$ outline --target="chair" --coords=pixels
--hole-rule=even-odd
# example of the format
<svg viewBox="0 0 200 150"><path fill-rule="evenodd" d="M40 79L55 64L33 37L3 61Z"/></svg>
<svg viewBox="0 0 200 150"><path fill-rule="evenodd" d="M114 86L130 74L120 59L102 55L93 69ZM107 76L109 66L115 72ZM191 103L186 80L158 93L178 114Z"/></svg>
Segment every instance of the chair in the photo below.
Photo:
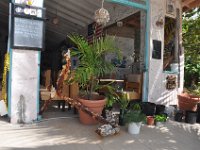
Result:
<svg viewBox="0 0 200 150"><path fill-rule="evenodd" d="M128 98L128 99L132 100L136 100L141 99L142 91L142 75L140 74L128 74L126 78L125 86L125 90L124 93L126 93Z"/></svg>
<svg viewBox="0 0 200 150"><path fill-rule="evenodd" d="M79 91L79 87L77 83L74 83L70 85L65 85L64 83L62 90L62 95L68 97L72 98L76 98L78 95ZM47 102L51 97L51 91L47 89L47 85L48 85L52 84L50 82L50 74L51 76L50 72L52 71L48 70L45 73L45 87L41 88L40 90L41 100L45 101L46 104ZM56 96L51 100L54 101L58 101L58 105L59 109L62 101L62 109L64 112L65 105L65 101L60 98L61 97ZM69 110L71 109L71 105L69 104L68 103L69 109Z"/></svg>

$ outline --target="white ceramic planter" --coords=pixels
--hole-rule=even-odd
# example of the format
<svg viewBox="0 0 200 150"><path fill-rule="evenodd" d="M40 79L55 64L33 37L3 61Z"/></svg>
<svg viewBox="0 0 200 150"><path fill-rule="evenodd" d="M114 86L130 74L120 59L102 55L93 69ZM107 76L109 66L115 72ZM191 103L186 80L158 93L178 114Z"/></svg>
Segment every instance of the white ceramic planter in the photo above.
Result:
<svg viewBox="0 0 200 150"><path fill-rule="evenodd" d="M140 130L142 122L137 123L133 122L131 123L129 123L128 126L128 132L131 134L139 134L140 132Z"/></svg>

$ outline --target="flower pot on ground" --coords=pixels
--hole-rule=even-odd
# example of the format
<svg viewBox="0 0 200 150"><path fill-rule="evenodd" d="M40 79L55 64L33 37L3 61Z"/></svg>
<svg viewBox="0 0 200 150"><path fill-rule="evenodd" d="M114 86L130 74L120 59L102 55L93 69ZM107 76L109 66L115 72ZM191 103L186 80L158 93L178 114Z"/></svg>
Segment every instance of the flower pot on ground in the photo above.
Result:
<svg viewBox="0 0 200 150"><path fill-rule="evenodd" d="M182 122L183 121L184 113L181 111L177 112L176 112L174 120L178 122Z"/></svg>
<svg viewBox="0 0 200 150"><path fill-rule="evenodd" d="M87 107L92 111L96 113L101 114L104 107L106 103L106 99L105 96L99 95L93 95L92 98L93 99L95 100L87 100L86 97L83 96L82 98L81 95L78 99L83 105ZM80 122L87 125L95 124L99 123L95 120L90 116L86 113L81 110L79 110L79 112Z"/></svg>
<svg viewBox="0 0 200 150"><path fill-rule="evenodd" d="M156 115L163 114L165 111L165 105L159 105L161 104L157 105L156 106L156 114L155 112Z"/></svg>
<svg viewBox="0 0 200 150"><path fill-rule="evenodd" d="M200 104L199 102L197 109L197 123L200 123Z"/></svg>
<svg viewBox="0 0 200 150"><path fill-rule="evenodd" d="M128 124L128 133L133 134L139 134L140 132L140 130L142 122L132 122Z"/></svg>
<svg viewBox="0 0 200 150"><path fill-rule="evenodd" d="M155 124L154 117L152 116L147 116L147 125L154 125Z"/></svg>
<svg viewBox="0 0 200 150"><path fill-rule="evenodd" d="M198 96L191 95L187 93L181 93L183 94L179 94L178 97L178 105L180 110L187 111L196 111L197 109L197 104L200 103L200 97Z"/></svg>
<svg viewBox="0 0 200 150"><path fill-rule="evenodd" d="M131 134L139 134L140 132L141 125L144 120L145 122L146 117L145 114L141 113L141 109L139 104L136 104L132 109L128 110L128 111L125 115L125 120L127 124L128 122L128 132Z"/></svg>
<svg viewBox="0 0 200 150"><path fill-rule="evenodd" d="M197 112L191 111L186 111L185 118L185 122L188 123L192 124L196 123L197 117Z"/></svg>
<svg viewBox="0 0 200 150"><path fill-rule="evenodd" d="M73 35L69 36L70 40L75 44L77 48L75 49L71 49L71 55L74 56L78 57L79 62L77 67L74 71L74 72L73 76L69 75L68 80L67 78L69 84L70 83L75 82L79 84L81 92L82 90L84 94L83 96L82 94L79 100L82 104L87 106L89 110L93 110L96 113L101 114L104 106L105 106L106 102L105 98L102 98L102 96L95 96L92 94L102 88L104 88L108 85L100 85L98 79L102 76L109 73L114 69L114 65L112 63L105 60L104 57L106 54L111 53L117 54L118 57L120 53L120 52L118 48L116 48L115 39L112 37L105 36L104 38L97 39L93 41L93 44L89 44L86 38L83 37L79 35ZM91 116L89 121L89 117L86 113L79 110L80 117L80 121L85 124L93 124L97 123L90 120L95 120ZM88 104L90 100L92 104L91 108L89 104L88 106ZM83 122L85 116L86 117L88 118L84 121ZM85 99L87 104L83 103ZM95 104L101 105L99 106L95 106ZM98 112L97 110L98 107Z"/></svg>
<svg viewBox="0 0 200 150"><path fill-rule="evenodd" d="M143 102L142 105L142 112L147 116L154 116L156 111L156 104L148 102Z"/></svg>
<svg viewBox="0 0 200 150"><path fill-rule="evenodd" d="M159 115L155 115L155 120L156 126L158 126L159 127L164 125L164 124L167 120L167 115L165 114L161 114Z"/></svg>

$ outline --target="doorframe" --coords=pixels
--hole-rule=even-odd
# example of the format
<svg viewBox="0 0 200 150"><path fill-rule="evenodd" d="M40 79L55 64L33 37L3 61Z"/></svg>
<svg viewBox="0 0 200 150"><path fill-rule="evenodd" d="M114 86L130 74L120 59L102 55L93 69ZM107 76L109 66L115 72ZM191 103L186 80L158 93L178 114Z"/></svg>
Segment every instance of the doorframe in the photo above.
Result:
<svg viewBox="0 0 200 150"><path fill-rule="evenodd" d="M149 86L149 55L150 38L149 32L150 34L150 4L149 0L145 0L146 4L146 5L135 2L134 2L127 0L106 0L107 2L116 3L121 5L128 6L135 8L141 9L145 11L146 13L146 23L145 40L145 56L144 61L145 61L143 77L143 84L142 97L142 101L144 102L148 102L148 98L149 92L148 94Z"/></svg>

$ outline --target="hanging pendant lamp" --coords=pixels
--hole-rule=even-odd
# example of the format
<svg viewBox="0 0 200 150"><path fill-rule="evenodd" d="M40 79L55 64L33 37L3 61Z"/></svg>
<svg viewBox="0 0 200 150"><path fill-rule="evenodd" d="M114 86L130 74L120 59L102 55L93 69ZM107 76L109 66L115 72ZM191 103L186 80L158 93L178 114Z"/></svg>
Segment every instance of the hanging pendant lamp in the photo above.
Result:
<svg viewBox="0 0 200 150"><path fill-rule="evenodd" d="M95 11L95 15L94 18L96 22L97 23L101 25L106 25L107 21L108 23L110 19L110 16L108 10L107 10L103 8L104 0L102 0L102 7L99 9Z"/></svg>

